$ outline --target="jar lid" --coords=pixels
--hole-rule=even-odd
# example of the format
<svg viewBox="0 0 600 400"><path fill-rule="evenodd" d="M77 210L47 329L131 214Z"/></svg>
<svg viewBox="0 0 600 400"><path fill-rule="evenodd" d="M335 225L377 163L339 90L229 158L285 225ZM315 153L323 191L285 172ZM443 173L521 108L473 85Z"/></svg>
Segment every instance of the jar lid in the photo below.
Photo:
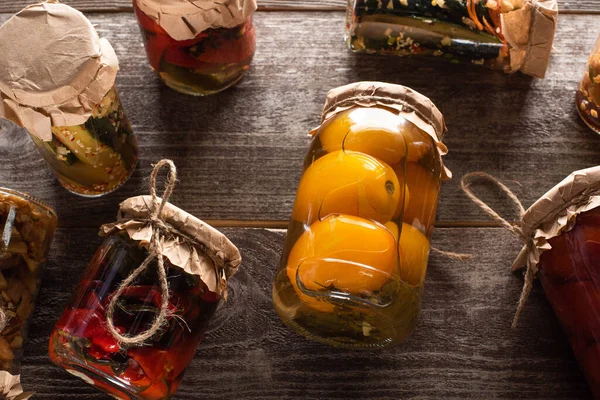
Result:
<svg viewBox="0 0 600 400"><path fill-rule="evenodd" d="M501 31L509 46L510 62L508 72L520 71L538 78L544 78L550 58L558 16L558 9L557 0L525 0L520 8L506 12L500 13Z"/></svg>
<svg viewBox="0 0 600 400"><path fill-rule="evenodd" d="M548 240L570 230L575 224L577 215L595 208L600 207L600 165L592 168L575 171L536 201L523 215L520 226L524 237L531 238L532 242L529 246L529 251L523 250L515 262L513 268L521 267L529 262L535 273L541 252L551 249Z"/></svg>
<svg viewBox="0 0 600 400"><path fill-rule="evenodd" d="M46 141L51 140L51 127L79 125L84 123L90 116L95 105L100 102L114 84L118 67L118 62L115 52L106 39L100 39L91 22L80 12L71 7L53 0L29 6L19 12L0 27L0 116L9 119L26 128L35 136Z"/></svg>
<svg viewBox="0 0 600 400"><path fill-rule="evenodd" d="M447 131L443 115L429 98L405 86L379 82L371 82L365 81L350 84L333 89L328 92L325 105L322 114L322 123L336 114L356 106L367 107L381 106L394 109L404 118L412 123L432 137L437 147L441 162L443 179L450 179L452 174L443 164L441 157L449 152L447 148L442 142L442 138Z"/></svg>
<svg viewBox="0 0 600 400"><path fill-rule="evenodd" d="M169 229L162 245L162 254L174 265L181 268L189 274L198 275L211 291L219 293L226 293L226 279L232 276L236 273L241 262L241 256L237 247L222 233L208 224L172 204L167 202L164 207L160 217ZM153 233L153 223L147 219L151 216L152 197L147 195L129 198L121 203L116 223L103 225L100 229L102 234L108 234L115 231L126 231L130 238L140 242L145 246L151 242Z"/></svg>
<svg viewBox="0 0 600 400"><path fill-rule="evenodd" d="M231 28L241 24L257 9L256 0L135 0L136 4L140 10L159 25L174 39L179 41L192 39L202 32L210 28Z"/></svg>

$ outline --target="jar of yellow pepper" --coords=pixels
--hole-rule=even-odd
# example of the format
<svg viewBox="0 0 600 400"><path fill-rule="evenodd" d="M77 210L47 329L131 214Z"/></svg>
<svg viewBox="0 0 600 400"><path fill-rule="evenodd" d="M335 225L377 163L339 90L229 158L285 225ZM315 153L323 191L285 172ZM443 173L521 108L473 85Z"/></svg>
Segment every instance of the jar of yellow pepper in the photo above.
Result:
<svg viewBox="0 0 600 400"><path fill-rule="evenodd" d="M292 213L281 264L274 283L273 296L275 310L286 324L306 337L335 346L355 348L380 347L401 342L412 332L418 320L432 232L441 180L450 178L450 173L443 165L441 157L448 151L441 140L446 130L442 114L428 98L404 86L373 82L361 82L337 88L329 92L323 113L322 124L312 132L313 139L307 154Z"/></svg>

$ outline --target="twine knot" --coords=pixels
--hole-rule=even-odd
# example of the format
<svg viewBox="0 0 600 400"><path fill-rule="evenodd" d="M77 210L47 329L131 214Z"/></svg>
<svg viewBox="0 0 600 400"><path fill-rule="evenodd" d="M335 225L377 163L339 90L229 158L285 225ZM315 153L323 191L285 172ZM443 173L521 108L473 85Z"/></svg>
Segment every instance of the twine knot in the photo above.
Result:
<svg viewBox="0 0 600 400"><path fill-rule="evenodd" d="M169 291L164 262L164 257L162 253L163 236L162 232L169 230L162 217L162 211L173 191L177 177L177 170L172 160L163 159L154 166L150 178L150 193L152 200L150 207L150 216L144 221L152 225L152 237L148 247L148 256L120 285L110 301L107 313L107 327L112 336L122 345L140 345L155 335L164 324L168 316ZM157 269L159 282L161 289L161 300L160 309L150 327L145 331L135 336L124 336L115 328L113 316L118 302L124 290L132 284L139 275L143 273L155 258L157 262ZM157 197L156 185L157 177L160 170L165 167L169 167L169 172L162 198Z"/></svg>
<svg viewBox="0 0 600 400"><path fill-rule="evenodd" d="M521 202L515 194L505 185L497 179L487 173L481 172L473 172L463 176L461 180L461 188L469 198L493 219L519 239L524 245L521 253L529 254L534 246L532 232L524 231L522 224L522 220L525 210ZM474 180L484 181L498 186L511 200L518 212L519 220L517 223L512 223L503 218L489 206L472 192L471 186ZM526 257L527 260L526 265L525 280L517 307L511 326L512 328L516 327L520 315L531 291L535 275L529 257Z"/></svg>

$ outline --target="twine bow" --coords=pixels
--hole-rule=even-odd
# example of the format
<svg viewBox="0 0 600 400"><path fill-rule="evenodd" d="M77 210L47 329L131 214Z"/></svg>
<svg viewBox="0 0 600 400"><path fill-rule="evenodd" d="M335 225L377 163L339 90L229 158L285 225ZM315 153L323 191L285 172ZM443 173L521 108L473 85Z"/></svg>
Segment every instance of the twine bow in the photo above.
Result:
<svg viewBox="0 0 600 400"><path fill-rule="evenodd" d="M122 282L110 301L107 313L107 326L110 333L120 344L129 345L141 344L155 335L163 325L168 315L169 290L164 263L164 257L162 253L163 237L161 231L166 227L161 215L162 211L173 191L177 177L176 168L172 160L163 159L154 166L150 178L150 194L152 198L151 211L148 221L152 226L152 237L149 244L148 255L141 265L136 269ZM150 327L145 331L135 336L126 336L117 331L114 325L113 317L116 306L124 290L134 282L137 277L145 271L155 258L157 262L157 268L159 281L161 289L161 301L160 310ZM161 199L156 195L156 182L158 173L164 166L169 168L168 179Z"/></svg>
<svg viewBox="0 0 600 400"><path fill-rule="evenodd" d="M534 245L532 236L532 232L524 231L522 224L522 220L525 210L522 204L515 194L506 186L501 182L489 174L482 172L473 172L463 176L461 180L461 188L469 198L493 219L499 223L521 241L523 242L524 246L517 260L522 259L523 254L528 255L531 251ZM470 187L474 180L482 180L496 185L511 199L518 212L519 220L516 224L512 224L502 217L473 193ZM526 257L526 266L525 279L524 283L516 311L512 322L511 327L515 329L520 315L531 291L535 275L534 267L532 265L529 257Z"/></svg>

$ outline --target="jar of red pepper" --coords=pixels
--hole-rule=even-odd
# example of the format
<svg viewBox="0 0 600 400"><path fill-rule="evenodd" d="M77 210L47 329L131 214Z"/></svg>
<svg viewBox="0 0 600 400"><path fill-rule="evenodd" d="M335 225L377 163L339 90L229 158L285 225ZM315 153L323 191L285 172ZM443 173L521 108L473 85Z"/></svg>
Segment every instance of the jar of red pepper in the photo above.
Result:
<svg viewBox="0 0 600 400"><path fill-rule="evenodd" d="M513 270L526 265L525 282L513 324L514 327L532 286L535 277L539 277L545 293L568 339L595 398L600 398L600 166L574 172L546 193L525 211L512 192L492 177L482 173L473 173L463 177L463 187L468 195L481 206L483 202L475 197L469 188L472 178L481 178L495 183L514 200L521 214L521 220L516 224L510 224L489 208L481 207L524 242L523 248L513 265Z"/></svg>
<svg viewBox="0 0 600 400"><path fill-rule="evenodd" d="M101 226L101 233L105 239L87 268L51 335L49 349L51 360L69 372L119 399L169 399L176 390L203 334L222 297L226 295L226 279L235 273L241 261L239 251L224 235L195 217L167 202L176 177L173 163L164 159L155 167L151 180L151 195L129 198L121 204L117 222ZM154 188L157 172L162 166L171 166L169 186L161 198L157 197Z"/></svg>
<svg viewBox="0 0 600 400"><path fill-rule="evenodd" d="M242 79L252 60L255 49L255 29L251 17L256 8L256 0L224 0L220 1L204 0L134 0L133 5L140 27L149 61L152 68L166 85L182 93L200 96L217 93L234 85Z"/></svg>

